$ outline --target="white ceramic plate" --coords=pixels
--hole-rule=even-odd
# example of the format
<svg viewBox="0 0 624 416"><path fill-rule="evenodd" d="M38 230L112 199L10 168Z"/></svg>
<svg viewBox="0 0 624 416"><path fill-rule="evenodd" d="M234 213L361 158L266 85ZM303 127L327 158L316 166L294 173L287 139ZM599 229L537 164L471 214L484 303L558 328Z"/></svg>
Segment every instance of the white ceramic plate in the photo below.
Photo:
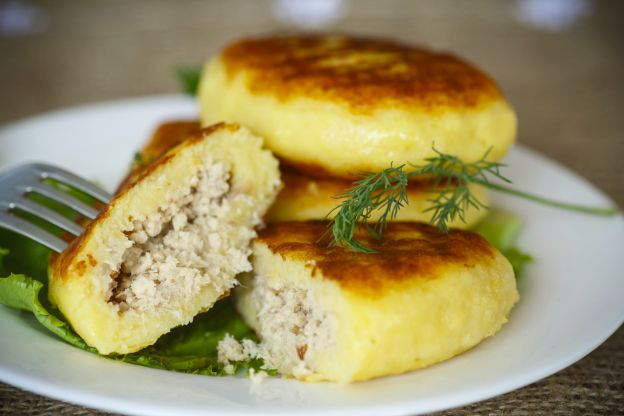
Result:
<svg viewBox="0 0 624 416"><path fill-rule="evenodd" d="M624 318L622 264L624 249L624 222L622 217L606 219L555 210L510 197L495 194L494 203L523 215L526 225L519 245L534 255L535 261L520 281L521 300L500 333L452 360L412 373L344 386L329 384L305 384L291 380L269 379L258 386L243 378L215 378L174 373L109 361L67 345L39 327L29 315L0 307L0 380L51 397L88 406L122 413L160 415L254 414L392 415L424 413L471 403L510 391L554 373L575 362L594 349L620 326ZM88 106L51 113L13 124L0 131L0 169L33 160L55 163L96 181L112 191L125 172L134 153L159 123L166 120L196 117L195 103L179 95L136 99ZM519 188L573 202L602 206L613 205L603 194L581 178L553 162L525 148L517 147L509 155L507 173Z"/></svg>

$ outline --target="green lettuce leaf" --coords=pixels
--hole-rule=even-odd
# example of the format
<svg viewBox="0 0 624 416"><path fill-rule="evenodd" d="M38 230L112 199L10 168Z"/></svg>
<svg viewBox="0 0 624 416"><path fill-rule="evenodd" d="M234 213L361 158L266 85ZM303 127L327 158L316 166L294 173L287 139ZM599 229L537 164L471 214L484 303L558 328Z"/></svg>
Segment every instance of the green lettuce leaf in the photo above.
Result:
<svg viewBox="0 0 624 416"><path fill-rule="evenodd" d="M8 277L0 278L0 304L13 308L31 312L40 324L66 342L79 348L94 352L96 351L88 346L71 328L67 322L51 313L40 301L40 294L44 284L39 281L24 275L18 274L10 274Z"/></svg>
<svg viewBox="0 0 624 416"><path fill-rule="evenodd" d="M4 260L0 266L0 276L6 276L11 273L24 274L32 277L42 282L47 281L47 267L50 250L44 246L39 244L28 238L4 229L0 229L0 250L5 250ZM10 253L19 253L19 255L10 255Z"/></svg>
<svg viewBox="0 0 624 416"><path fill-rule="evenodd" d="M520 277L526 265L533 261L532 256L515 246L522 227L522 221L520 217L510 212L499 210L491 210L487 217L474 227L473 231L483 236L507 258L513 267L516 278Z"/></svg>

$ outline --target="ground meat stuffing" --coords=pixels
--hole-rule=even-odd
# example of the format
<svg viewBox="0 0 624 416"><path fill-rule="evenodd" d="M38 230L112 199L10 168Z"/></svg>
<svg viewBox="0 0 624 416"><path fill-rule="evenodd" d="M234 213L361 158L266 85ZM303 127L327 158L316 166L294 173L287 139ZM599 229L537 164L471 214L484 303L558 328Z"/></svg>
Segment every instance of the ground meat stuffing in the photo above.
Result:
<svg viewBox="0 0 624 416"><path fill-rule="evenodd" d="M232 335L226 334L224 338L219 343L217 347L218 357L219 362L224 365L224 371L229 374L234 374L234 366L230 363L247 361L254 358L261 358L260 346L250 339L244 339L241 341L236 340Z"/></svg>
<svg viewBox="0 0 624 416"><path fill-rule="evenodd" d="M307 375L310 371L307 364L308 354L313 354L319 350L327 348L330 341L327 316L312 297L311 291L293 286L271 287L266 284L259 284L254 290L252 299L258 311L258 319L262 341L263 356L268 367L277 369L280 373L289 374L300 377ZM258 280L264 282L266 278Z"/></svg>
<svg viewBox="0 0 624 416"><path fill-rule="evenodd" d="M155 213L143 219L133 221L133 227L125 232L132 245L124 254L120 268L111 275L113 279L109 301L119 304L121 312L129 309L148 311L160 308L170 308L174 311L182 303L188 300L206 285L213 285L218 292L225 292L236 283L234 275L252 269L248 259L250 252L248 243L256 234L248 224L242 226L233 224L227 220L232 216L233 203L242 201L251 204L249 196L230 194L229 171L223 163L207 163L191 180L183 196L174 201L169 201Z"/></svg>
<svg viewBox="0 0 624 416"><path fill-rule="evenodd" d="M277 369L280 374L304 377L311 372L307 362L316 352L324 350L332 346L331 327L327 314L314 298L310 290L292 286L272 287L267 284L265 279L258 278L255 283L252 295L252 301L258 313L258 334L261 338L261 342L256 344L249 340L244 340L240 343L230 336L226 336L218 345L219 361L226 365L233 361L242 361L256 357L263 358L265 368Z"/></svg>

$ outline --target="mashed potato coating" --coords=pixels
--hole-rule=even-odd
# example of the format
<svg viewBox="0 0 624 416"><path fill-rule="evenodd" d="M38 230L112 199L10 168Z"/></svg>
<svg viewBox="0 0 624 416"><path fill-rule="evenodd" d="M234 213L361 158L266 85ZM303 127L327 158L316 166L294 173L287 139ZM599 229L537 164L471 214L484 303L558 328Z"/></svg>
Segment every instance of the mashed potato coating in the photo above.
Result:
<svg viewBox="0 0 624 416"><path fill-rule="evenodd" d="M470 162L480 158L490 149L489 159L498 160L503 156L514 140L516 132L516 116L494 82L477 68L454 56L404 45L390 41L342 36L300 35L244 39L228 46L204 67L199 89L202 124L207 125L222 120L241 123L264 137L268 147L283 161L300 169L311 169L317 174L345 177L358 170L380 170L390 165L408 162L419 164L434 154L432 147Z"/></svg>
<svg viewBox="0 0 624 416"><path fill-rule="evenodd" d="M291 222L272 225L261 231L253 246L253 274L249 274L235 291L237 306L243 317L258 333L261 339L257 352L284 375L307 381L325 380L345 383L414 370L452 357L471 348L500 329L518 298L513 270L503 255L476 234L458 230L445 234L431 226L419 223L390 223L382 243L376 244L364 235L359 236L380 252L372 254L350 252L337 247L323 247L315 243L327 224L323 222Z"/></svg>

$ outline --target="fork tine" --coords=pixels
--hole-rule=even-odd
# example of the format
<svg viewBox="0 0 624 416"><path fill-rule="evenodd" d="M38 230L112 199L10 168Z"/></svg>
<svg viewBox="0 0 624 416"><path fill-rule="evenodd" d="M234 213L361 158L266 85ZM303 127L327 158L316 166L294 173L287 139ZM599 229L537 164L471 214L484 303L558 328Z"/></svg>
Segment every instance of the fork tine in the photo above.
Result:
<svg viewBox="0 0 624 416"><path fill-rule="evenodd" d="M19 199L12 202L9 208L18 208L52 224L76 236L80 235L84 230L84 228L69 219L54 211L42 205L26 199Z"/></svg>
<svg viewBox="0 0 624 416"><path fill-rule="evenodd" d="M111 196L97 186L74 174L63 169L53 166L45 164L36 164L35 166L39 171L43 179L50 178L71 186L95 198L104 203L110 202Z"/></svg>
<svg viewBox="0 0 624 416"><path fill-rule="evenodd" d="M63 251L67 246L66 242L50 233L41 229L34 225L18 217L0 211L0 226L32 239L59 253Z"/></svg>
<svg viewBox="0 0 624 416"><path fill-rule="evenodd" d="M77 212L90 219L94 219L99 214L98 210L88 205L68 194L43 183L36 183L38 184L29 185L22 188L17 188L21 191L28 193L33 192L42 195L69 207Z"/></svg>

